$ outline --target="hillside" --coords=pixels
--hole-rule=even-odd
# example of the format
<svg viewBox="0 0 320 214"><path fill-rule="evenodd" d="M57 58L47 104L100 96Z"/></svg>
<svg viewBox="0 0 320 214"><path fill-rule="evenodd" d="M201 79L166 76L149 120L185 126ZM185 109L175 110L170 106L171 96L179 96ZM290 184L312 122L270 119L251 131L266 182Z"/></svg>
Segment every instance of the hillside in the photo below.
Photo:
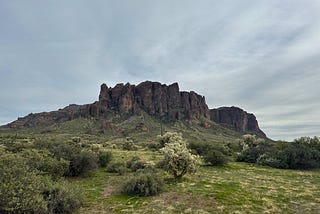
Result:
<svg viewBox="0 0 320 214"><path fill-rule="evenodd" d="M149 136L154 133L160 133L160 125L169 130L173 130L183 132L189 137L194 135L199 139L209 139L215 141L238 137L245 133L250 133L255 134L260 137L266 137L265 133L260 129L255 116L237 107L225 107L214 109L209 109L205 101L205 97L193 92L179 91L178 83L174 83L168 86L157 82L145 81L136 86L129 84L117 84L113 89L102 83L98 101L91 104L78 105L72 104L64 108L55 111L30 114L6 125L1 127L1 131L22 131L26 130L41 133L49 132L66 133L77 133L102 134L112 136L126 136L129 134L145 136Z"/></svg>

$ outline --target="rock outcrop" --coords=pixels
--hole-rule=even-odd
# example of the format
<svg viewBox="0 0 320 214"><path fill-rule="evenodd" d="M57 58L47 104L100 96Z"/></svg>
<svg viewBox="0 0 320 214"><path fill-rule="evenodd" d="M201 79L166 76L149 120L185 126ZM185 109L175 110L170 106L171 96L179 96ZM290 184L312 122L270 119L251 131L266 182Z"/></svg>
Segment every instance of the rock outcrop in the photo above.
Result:
<svg viewBox="0 0 320 214"><path fill-rule="evenodd" d="M210 114L204 97L199 95L194 92L180 92L178 84L174 83L168 86L157 82L146 81L136 86L135 85L125 84L118 84L113 88L108 88L105 83L101 87L100 93L98 101L90 106L90 115L97 116L111 110L117 111L123 113L130 113L132 114L144 111L150 115L170 121L185 119L191 120L205 118L210 118Z"/></svg>
<svg viewBox="0 0 320 214"><path fill-rule="evenodd" d="M211 109L210 112L210 119L215 122L235 130L239 132L246 133L253 133L260 137L266 137L265 133L261 130L260 129L258 123L254 114L248 113L245 111L237 107L231 106L233 107L223 107L216 109Z"/></svg>
<svg viewBox="0 0 320 214"><path fill-rule="evenodd" d="M190 92L180 91L177 83L167 85L156 82L147 81L141 83L137 86L129 84L117 84L114 88L109 87L105 84L101 85L99 97L98 101L91 104L81 105L72 104L62 109L56 111L39 113L35 114L30 114L11 123L5 126L12 128L19 128L39 126L48 126L57 122L63 122L82 117L88 117L103 118L111 112L118 114L140 114L144 112L165 122L180 120L186 120L190 125L194 121L198 121L205 122L208 129L210 126L210 120L242 133L254 133L261 137L267 137L260 129L257 121L254 115L250 114L239 108L235 107L225 107L209 110L204 97L192 91ZM101 124L104 127L111 127L112 123ZM142 125L136 128L146 130Z"/></svg>

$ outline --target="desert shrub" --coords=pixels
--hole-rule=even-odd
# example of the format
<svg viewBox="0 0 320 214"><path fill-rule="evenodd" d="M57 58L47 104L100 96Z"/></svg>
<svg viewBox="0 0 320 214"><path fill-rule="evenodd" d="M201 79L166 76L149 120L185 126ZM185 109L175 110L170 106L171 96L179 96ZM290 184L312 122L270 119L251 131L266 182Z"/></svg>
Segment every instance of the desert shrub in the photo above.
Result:
<svg viewBox="0 0 320 214"><path fill-rule="evenodd" d="M71 176L77 176L82 175L91 171L97 168L98 166L98 159L95 153L85 150L77 154L76 154L72 157L70 161L70 165L68 175Z"/></svg>
<svg viewBox="0 0 320 214"><path fill-rule="evenodd" d="M210 150L203 157L205 162L209 163L214 166L217 166L226 164L228 161L227 157L220 151L218 150Z"/></svg>
<svg viewBox="0 0 320 214"><path fill-rule="evenodd" d="M213 165L222 165L226 164L229 160L228 156L232 156L232 152L227 147L210 143L196 143L194 142L189 144L189 148L196 152L198 154L202 156L203 156L204 161Z"/></svg>
<svg viewBox="0 0 320 214"><path fill-rule="evenodd" d="M282 150L274 152L272 156L277 159L283 163L285 163L279 166L277 167L279 168L300 169L306 169L319 168L320 166L320 151L316 149L309 144L307 144L303 142L299 142L295 141L297 142L290 143Z"/></svg>
<svg viewBox="0 0 320 214"><path fill-rule="evenodd" d="M26 164L33 169L39 170L43 174L49 175L56 179L61 177L66 173L68 172L69 165L69 161L67 161L62 158L59 160L55 159L47 150L43 150L29 149L30 150L25 150L20 153L22 157L26 158Z"/></svg>
<svg viewBox="0 0 320 214"><path fill-rule="evenodd" d="M178 134L176 135L172 135L173 138L168 141L170 143L166 143L164 148L160 149L163 155L163 163L164 169L173 175L175 179L180 178L187 173L191 173L195 172L199 163L199 157L191 153L186 144L179 136Z"/></svg>
<svg viewBox="0 0 320 214"><path fill-rule="evenodd" d="M58 173L51 173L56 171L56 164L59 165L59 161L52 158L47 159L47 152L34 150L26 151L19 153L6 152L0 149L0 213L69 213L73 210L79 207L82 201L81 197L80 190L72 187L67 182L52 180L52 174L59 174L58 177L63 174L58 166ZM54 163L43 163L47 161Z"/></svg>
<svg viewBox="0 0 320 214"><path fill-rule="evenodd" d="M43 192L43 196L47 202L48 212L49 213L57 214L70 213L81 206L83 203L83 196L81 190L78 188L76 188L69 183L65 181L61 181L56 183L49 182L46 182L46 187L44 191Z"/></svg>
<svg viewBox="0 0 320 214"><path fill-rule="evenodd" d="M128 138L126 138L126 140L123 144L122 146L123 150L132 151L134 151L138 149L136 145L134 143L132 139Z"/></svg>
<svg viewBox="0 0 320 214"><path fill-rule="evenodd" d="M311 138L309 137L303 137L294 140L294 142L290 142L280 141L272 145L263 142L250 144L252 146L247 146L240 155L238 159L241 161L250 162L273 167L277 168L292 169L305 169L320 168L320 141L318 137ZM251 140L254 138L250 138Z"/></svg>
<svg viewBox="0 0 320 214"><path fill-rule="evenodd" d="M262 155L270 152L272 148L270 144L265 141L264 139L258 138L257 139L255 135L246 134L248 135L244 135L240 144L242 147L242 151L237 158L237 161L244 162L252 163L256 163L257 159Z"/></svg>
<svg viewBox="0 0 320 214"><path fill-rule="evenodd" d="M47 210L47 204L42 195L42 191L44 186L42 182L42 177L38 174L36 170L32 170L26 163L26 159L16 154L0 152L0 213L45 213Z"/></svg>
<svg viewBox="0 0 320 214"><path fill-rule="evenodd" d="M117 174L121 175L125 174L127 171L128 173L128 169L125 165L125 163L119 162L111 162L107 167L106 172L113 173L119 173Z"/></svg>
<svg viewBox="0 0 320 214"><path fill-rule="evenodd" d="M74 137L73 136L72 141L76 143L80 143L81 141L81 137Z"/></svg>
<svg viewBox="0 0 320 214"><path fill-rule="evenodd" d="M132 172L136 172L137 170L144 169L150 169L154 168L154 164L153 163L144 161L139 158L140 157L135 156L133 157L129 160L126 163L126 167L132 171Z"/></svg>
<svg viewBox="0 0 320 214"><path fill-rule="evenodd" d="M99 151L98 157L99 161L98 159L99 166L104 167L106 167L111 161L113 156L112 152L108 151L101 151L100 153Z"/></svg>
<svg viewBox="0 0 320 214"><path fill-rule="evenodd" d="M98 166L98 159L97 154L89 150L83 149L80 144L72 142L64 142L66 143L55 142L43 143L41 142L36 144L36 148L49 150L52 155L58 160L64 159L69 161L69 168L65 175L66 176L79 176L84 174L97 168Z"/></svg>
<svg viewBox="0 0 320 214"><path fill-rule="evenodd" d="M152 151L157 151L163 147L160 143L149 143L147 146L148 149Z"/></svg>
<svg viewBox="0 0 320 214"><path fill-rule="evenodd" d="M277 155L266 154L262 154L257 160L256 163L260 165L268 166L276 168L282 168L286 169L289 168L289 167L286 160L281 158L278 158Z"/></svg>
<svg viewBox="0 0 320 214"><path fill-rule="evenodd" d="M163 187L163 179L157 174L153 172L151 172L147 170L140 170L137 172L126 181L122 187L122 192L126 194L132 195L145 196L150 196L159 194L162 191Z"/></svg>

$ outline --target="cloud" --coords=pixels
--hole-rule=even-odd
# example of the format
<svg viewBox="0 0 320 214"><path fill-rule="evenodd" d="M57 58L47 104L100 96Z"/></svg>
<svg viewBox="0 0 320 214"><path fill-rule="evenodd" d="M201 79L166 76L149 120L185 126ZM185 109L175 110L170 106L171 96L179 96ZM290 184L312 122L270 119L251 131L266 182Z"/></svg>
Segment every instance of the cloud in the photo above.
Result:
<svg viewBox="0 0 320 214"><path fill-rule="evenodd" d="M181 90L192 90L204 95L209 106L214 107L235 105L256 114L262 128L271 138L291 139L301 135L319 135L320 113L317 107L320 103L316 93L320 88L317 82L320 78L319 66L320 32L320 3L316 0L301 1L297 0L225 1L210 0L198 1L102 1L41 1L33 0L26 2L0 1L0 76L0 124L4 124L28 113L33 112L53 110L72 103L90 103L97 99L99 85L105 81L109 87L119 82L129 82L136 84L147 79L166 83L179 82Z"/></svg>

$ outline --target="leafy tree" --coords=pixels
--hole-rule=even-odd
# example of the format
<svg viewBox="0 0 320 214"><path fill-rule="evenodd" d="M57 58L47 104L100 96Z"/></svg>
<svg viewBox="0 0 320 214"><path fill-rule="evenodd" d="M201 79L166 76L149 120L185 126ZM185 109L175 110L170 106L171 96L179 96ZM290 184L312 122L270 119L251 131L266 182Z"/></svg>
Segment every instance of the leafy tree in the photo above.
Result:
<svg viewBox="0 0 320 214"><path fill-rule="evenodd" d="M173 175L175 179L180 178L186 174L187 173L191 173L196 171L199 161L199 159L197 155L192 154L188 148L187 147L186 142L183 141L181 135L177 133L171 133L167 134L167 133L163 136L170 136L165 144L165 147L161 149L161 151L163 155L163 165L165 170L166 170Z"/></svg>

